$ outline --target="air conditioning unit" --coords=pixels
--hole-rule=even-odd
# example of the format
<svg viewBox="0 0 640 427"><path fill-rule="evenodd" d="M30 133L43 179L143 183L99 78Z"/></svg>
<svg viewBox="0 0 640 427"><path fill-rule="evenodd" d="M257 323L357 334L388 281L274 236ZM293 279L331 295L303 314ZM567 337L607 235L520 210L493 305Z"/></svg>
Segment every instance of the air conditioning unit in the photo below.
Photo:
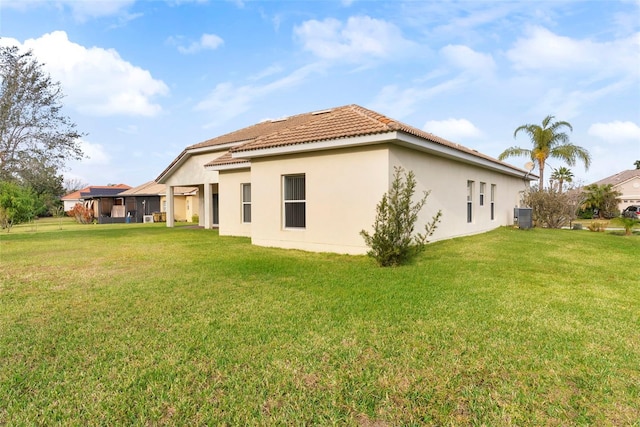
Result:
<svg viewBox="0 0 640 427"><path fill-rule="evenodd" d="M144 215L143 218L143 222L146 223L152 223L154 222L153 215Z"/></svg>

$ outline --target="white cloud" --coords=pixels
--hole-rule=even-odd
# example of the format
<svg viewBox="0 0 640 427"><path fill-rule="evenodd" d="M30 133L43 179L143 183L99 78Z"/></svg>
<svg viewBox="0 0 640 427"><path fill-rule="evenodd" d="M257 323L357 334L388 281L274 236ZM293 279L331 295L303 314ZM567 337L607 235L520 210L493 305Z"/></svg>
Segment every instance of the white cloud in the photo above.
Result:
<svg viewBox="0 0 640 427"><path fill-rule="evenodd" d="M47 72L56 80L61 82L63 91L67 96L64 103L87 115L105 116L121 114L128 115L155 116L161 112L161 106L153 101L154 97L167 94L169 90L164 82L154 79L148 71L133 65L121 58L115 50L96 47L87 48L70 41L64 31L56 31L34 39L28 39L22 45L22 49L32 49L39 62L43 63ZM19 42L9 39L0 39L5 44L12 44L20 46Z"/></svg>
<svg viewBox="0 0 640 427"><path fill-rule="evenodd" d="M260 80L273 75L278 74L284 71L283 67L278 65L272 65L263 70L259 71L258 73L253 75L249 77L249 80L255 81Z"/></svg>
<svg viewBox="0 0 640 427"><path fill-rule="evenodd" d="M606 141L615 143L620 142L634 141L638 143L640 148L640 126L630 121L614 121L607 123L596 123L591 125L588 130L588 134L602 139Z"/></svg>
<svg viewBox="0 0 640 427"><path fill-rule="evenodd" d="M302 45L304 49L323 59L334 60L357 61L367 58L385 59L403 52L412 47L413 43L402 36L400 29L393 24L386 21L365 16L349 17L346 23L329 17L323 21L311 20L303 22L300 26L294 27L294 34Z"/></svg>
<svg viewBox="0 0 640 427"><path fill-rule="evenodd" d="M61 2L71 8L74 17L80 21L84 21L89 18L116 15L129 8L136 0L108 0L92 1L70 0Z"/></svg>
<svg viewBox="0 0 640 427"><path fill-rule="evenodd" d="M517 40L511 49L507 53L507 57L512 61L515 68L521 70L546 71L556 72L560 70L568 70L582 72L589 74L596 73L596 77L600 76L623 75L633 75L637 79L638 71L637 53L640 46L640 32L628 37L606 42L598 42L587 39L579 40L557 35L544 28L535 26L527 29L525 37Z"/></svg>
<svg viewBox="0 0 640 427"><path fill-rule="evenodd" d="M128 125L124 127L120 127L116 128L116 130L125 134L134 135L135 135L139 134L139 130L138 126L134 125Z"/></svg>
<svg viewBox="0 0 640 427"><path fill-rule="evenodd" d="M110 163L111 157L105 150L101 144L91 143L85 140L80 140L80 145L85 157L81 162L85 165L106 165Z"/></svg>
<svg viewBox="0 0 640 427"><path fill-rule="evenodd" d="M83 22L90 18L117 15L127 11L126 10L137 0L58 0L50 2L39 0L2 0L2 7L9 7L24 11L28 9L43 6L61 8L59 9L69 8L74 18L78 21Z"/></svg>
<svg viewBox="0 0 640 427"><path fill-rule="evenodd" d="M474 125L469 121L465 119L457 119L451 118L440 121L427 121L423 128L426 131L447 139L454 141L458 141L473 138L479 138L483 136L483 133Z"/></svg>
<svg viewBox="0 0 640 427"><path fill-rule="evenodd" d="M218 84L210 94L203 100L196 105L195 111L207 111L211 116L216 117L216 121L208 124L207 127L214 126L220 123L237 116L249 110L253 101L264 98L273 93L286 90L296 86L302 83L311 75L322 71L324 67L318 64L313 64L297 69L290 74L282 78L263 85L255 84L250 84L237 87L233 83L227 82Z"/></svg>
<svg viewBox="0 0 640 427"><path fill-rule="evenodd" d="M443 93L455 90L459 88L466 83L466 79L458 77L441 82L432 86L424 87L415 86L402 89L395 85L390 85L383 87L381 91L377 94L373 101L367 107L376 111L380 111L392 117L400 119L413 113L418 105Z"/></svg>
<svg viewBox="0 0 640 427"><path fill-rule="evenodd" d="M491 73L495 68L495 62L490 54L479 53L464 45L448 45L441 49L442 55L453 65L459 68L481 74Z"/></svg>
<svg viewBox="0 0 640 427"><path fill-rule="evenodd" d="M181 37L173 37L169 38L169 43L176 45L179 52L183 54L193 54L199 52L203 50L214 50L224 44L224 40L218 36L214 34L208 34L204 33L206 34L202 34L199 40L191 43L186 47L179 44Z"/></svg>

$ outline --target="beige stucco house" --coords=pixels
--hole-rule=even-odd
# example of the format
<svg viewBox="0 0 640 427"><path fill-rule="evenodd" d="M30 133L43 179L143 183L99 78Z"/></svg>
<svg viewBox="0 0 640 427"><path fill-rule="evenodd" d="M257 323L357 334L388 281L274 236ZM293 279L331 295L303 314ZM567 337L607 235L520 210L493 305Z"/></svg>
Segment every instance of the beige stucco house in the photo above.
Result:
<svg viewBox="0 0 640 427"><path fill-rule="evenodd" d="M368 250L360 234L361 229L370 230L375 218L376 205L389 187L396 166L414 171L417 182L417 194L430 190L430 195L418 221L424 225L439 209L443 212L442 220L432 239L437 240L479 233L513 223L513 208L518 206L532 176L526 171L356 105L340 107L263 122L188 147L158 176L157 181L167 186L167 218L172 218L172 196L177 186L195 186L199 188L200 224L206 228L219 227L220 235L247 236L257 245L363 255Z"/></svg>
<svg viewBox="0 0 640 427"><path fill-rule="evenodd" d="M173 194L173 214L174 221L181 221L191 222L195 215L199 215L199 208L198 189L195 187L175 187ZM162 212L166 212L168 204L166 194L166 186L162 186L164 187L160 193L160 204Z"/></svg>
<svg viewBox="0 0 640 427"><path fill-rule="evenodd" d="M618 201L618 207L620 211L631 205L640 205L640 169L635 169L633 170L626 170L613 175L596 182L593 184L602 185L611 184L613 189L621 193L621 195L617 197Z"/></svg>

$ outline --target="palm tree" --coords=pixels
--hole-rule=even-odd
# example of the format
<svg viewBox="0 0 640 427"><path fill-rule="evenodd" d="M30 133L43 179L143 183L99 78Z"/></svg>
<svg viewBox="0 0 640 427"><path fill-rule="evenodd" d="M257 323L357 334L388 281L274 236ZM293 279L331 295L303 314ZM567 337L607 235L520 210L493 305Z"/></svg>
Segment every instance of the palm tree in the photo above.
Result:
<svg viewBox="0 0 640 427"><path fill-rule="evenodd" d="M617 197L619 197L622 193L614 189L612 184L605 184L601 185L595 184L591 184L583 188L584 198L584 202L581 207L583 209L589 209L598 210L598 218L608 217L612 217L616 215L618 203Z"/></svg>
<svg viewBox="0 0 640 427"><path fill-rule="evenodd" d="M585 165L585 169L589 168L591 159L587 150L581 147L574 145L569 142L569 136L561 130L565 127L572 131L572 125L565 121L553 121L554 116L549 115L542 122L542 126L534 124L528 124L520 126L514 131L514 139L521 130L528 134L533 144L533 149L526 149L514 146L507 149L499 155L498 159L503 160L508 157L515 156L530 156L531 160L538 164L539 172L539 188L542 189L544 184L544 170L546 162L549 157L557 158L562 160L570 166L574 166L578 157Z"/></svg>
<svg viewBox="0 0 640 427"><path fill-rule="evenodd" d="M563 189L564 182L569 183L573 182L573 178L574 176L570 169L565 167L561 167L555 170L551 176L552 179L558 181L559 185L558 184L558 189L559 193L562 193Z"/></svg>
<svg viewBox="0 0 640 427"><path fill-rule="evenodd" d="M640 169L640 160L636 160L634 163L634 164L636 168L636 169Z"/></svg>

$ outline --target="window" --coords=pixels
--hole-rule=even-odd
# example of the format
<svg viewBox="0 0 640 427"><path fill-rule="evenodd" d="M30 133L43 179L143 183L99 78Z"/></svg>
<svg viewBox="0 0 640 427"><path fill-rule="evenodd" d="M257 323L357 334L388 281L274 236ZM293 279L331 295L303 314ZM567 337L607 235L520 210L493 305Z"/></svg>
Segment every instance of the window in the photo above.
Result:
<svg viewBox="0 0 640 427"><path fill-rule="evenodd" d="M491 216L491 220L495 220L495 200L496 186L495 184L491 184L490 203Z"/></svg>
<svg viewBox="0 0 640 427"><path fill-rule="evenodd" d="M251 223L251 184L241 184L242 198L242 223Z"/></svg>
<svg viewBox="0 0 640 427"><path fill-rule="evenodd" d="M473 191L474 181L467 181L467 222L470 223L473 221L473 211L472 207L473 199Z"/></svg>
<svg viewBox="0 0 640 427"><path fill-rule="evenodd" d="M306 212L305 175L292 175L283 177L284 221L284 228L305 228L306 224Z"/></svg>
<svg viewBox="0 0 640 427"><path fill-rule="evenodd" d="M480 206L484 206L484 202L485 192L486 183L482 182L480 182L480 186L479 203Z"/></svg>

